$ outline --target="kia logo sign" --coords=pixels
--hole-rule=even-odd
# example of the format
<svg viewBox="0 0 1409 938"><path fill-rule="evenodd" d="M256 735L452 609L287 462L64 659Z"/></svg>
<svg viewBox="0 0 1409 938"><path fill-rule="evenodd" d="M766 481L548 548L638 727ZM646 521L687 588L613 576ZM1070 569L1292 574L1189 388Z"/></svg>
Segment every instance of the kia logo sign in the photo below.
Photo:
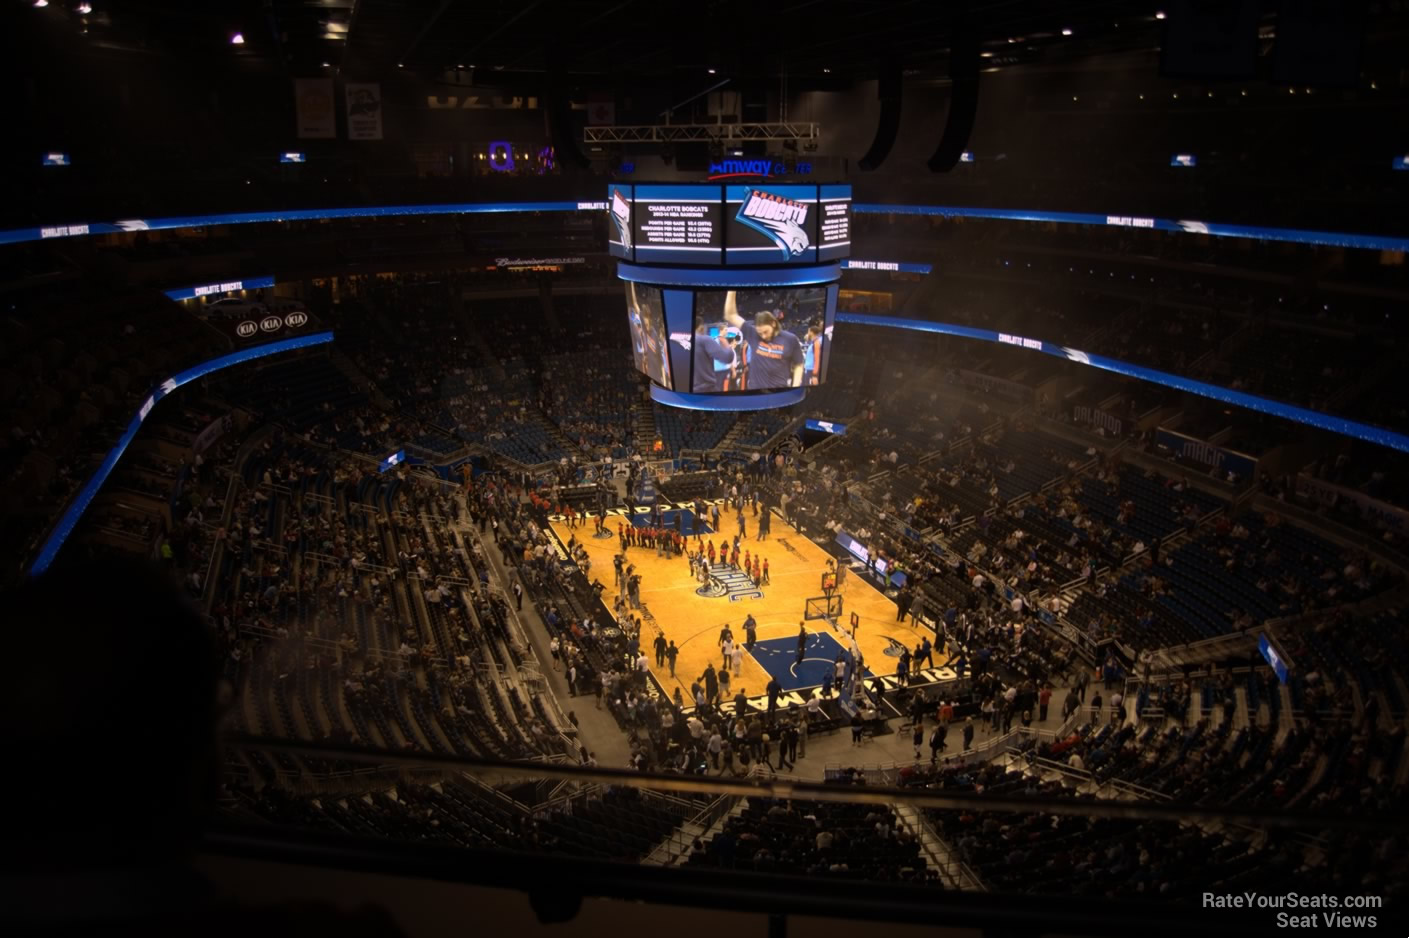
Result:
<svg viewBox="0 0 1409 938"><path fill-rule="evenodd" d="M260 327L263 331L270 332L277 331L283 327L283 320L277 316L267 316L260 322Z"/></svg>
<svg viewBox="0 0 1409 938"><path fill-rule="evenodd" d="M295 311L288 314L284 319L284 325L290 328L296 328L306 324L308 318L306 313L301 311Z"/></svg>
<svg viewBox="0 0 1409 938"><path fill-rule="evenodd" d="M252 320L250 321L244 321L238 324L236 328L236 333L239 338L248 338L256 334L259 326Z"/></svg>

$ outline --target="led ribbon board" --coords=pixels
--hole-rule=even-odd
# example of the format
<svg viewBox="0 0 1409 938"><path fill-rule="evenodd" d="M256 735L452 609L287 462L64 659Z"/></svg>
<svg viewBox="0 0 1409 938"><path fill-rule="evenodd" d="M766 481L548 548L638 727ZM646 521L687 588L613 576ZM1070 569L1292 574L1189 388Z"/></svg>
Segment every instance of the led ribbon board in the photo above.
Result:
<svg viewBox="0 0 1409 938"><path fill-rule="evenodd" d="M462 203L334 208L234 213L65 224L0 230L0 244L99 234L113 234L144 230L169 230L223 225L310 220L456 214L608 210L608 203L598 200L577 201ZM1165 219L1142 216L952 206L857 203L850 208L856 214L896 214L1036 221L1081 225L1143 227L1161 231L1365 249L1409 252L1409 237L1227 224L1194 220ZM1396 169L1409 168L1409 157L1395 156L1392 166ZM828 259L825 232L822 241L822 259Z"/></svg>
<svg viewBox="0 0 1409 938"><path fill-rule="evenodd" d="M855 313L837 313L836 322L893 328L955 336L1015 346L1209 398L1240 407L1409 453L1409 435L1211 384L1037 339L952 324Z"/></svg>
<svg viewBox="0 0 1409 938"><path fill-rule="evenodd" d="M58 552L72 532L134 438L156 403L180 387L216 371L246 362L294 350L333 342L333 332L324 332L306 336L273 342L228 354L202 363L170 377L157 386L141 405L116 445L111 449L98 469L72 500L58 523L49 535L30 570L30 575L38 575L50 566Z"/></svg>

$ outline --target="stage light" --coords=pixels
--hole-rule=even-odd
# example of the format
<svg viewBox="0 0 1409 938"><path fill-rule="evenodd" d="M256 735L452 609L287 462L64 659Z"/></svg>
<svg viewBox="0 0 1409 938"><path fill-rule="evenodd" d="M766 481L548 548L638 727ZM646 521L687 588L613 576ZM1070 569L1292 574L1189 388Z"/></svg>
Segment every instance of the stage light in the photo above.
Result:
<svg viewBox="0 0 1409 938"><path fill-rule="evenodd" d="M34 4L33 4L35 8L44 8L48 6L48 0L34 0Z"/></svg>
<svg viewBox="0 0 1409 938"><path fill-rule="evenodd" d="M1162 20L1166 19L1166 13L1163 11L1157 11L1154 16L1156 20Z"/></svg>
<svg viewBox="0 0 1409 938"><path fill-rule="evenodd" d="M245 43L245 40L241 32L235 32L230 38L230 43L234 45L241 45Z"/></svg>
<svg viewBox="0 0 1409 938"><path fill-rule="evenodd" d="M1070 28L1064 28L1061 30L1061 34L1068 37L1073 34L1073 30Z"/></svg>
<svg viewBox="0 0 1409 938"><path fill-rule="evenodd" d="M708 69L707 70L708 74L712 75L716 74L717 70L714 68L710 68Z"/></svg>
<svg viewBox="0 0 1409 938"><path fill-rule="evenodd" d="M77 11L80 15L87 15L91 13L93 8L91 4L86 2L78 4Z"/></svg>

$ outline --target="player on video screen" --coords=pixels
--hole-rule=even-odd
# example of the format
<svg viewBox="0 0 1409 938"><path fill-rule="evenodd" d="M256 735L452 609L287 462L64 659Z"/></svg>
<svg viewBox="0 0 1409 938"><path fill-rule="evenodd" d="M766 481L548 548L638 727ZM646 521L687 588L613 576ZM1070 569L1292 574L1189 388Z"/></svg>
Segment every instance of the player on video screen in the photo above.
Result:
<svg viewBox="0 0 1409 938"><path fill-rule="evenodd" d="M693 343L693 391L697 393L714 393L737 389L742 377L742 360L740 355L742 339L741 331L733 327L720 328L703 323L696 331Z"/></svg>
<svg viewBox="0 0 1409 938"><path fill-rule="evenodd" d="M810 324L802 342L804 368L803 377L803 383L807 386L816 386L819 382L819 372L823 357L824 340L823 327L819 321Z"/></svg>
<svg viewBox="0 0 1409 938"><path fill-rule="evenodd" d="M644 288L638 292L636 283L628 282L629 318L636 367L661 386L670 387L668 358L669 348L664 333L663 316L653 302L654 298L650 289Z"/></svg>
<svg viewBox="0 0 1409 938"><path fill-rule="evenodd" d="M804 359L802 345L796 335L783 329L777 316L772 312L766 310L755 313L752 322L745 319L738 311L737 291L728 291L724 298L724 320L742 331L747 367L745 387L749 390L773 389L803 386Z"/></svg>

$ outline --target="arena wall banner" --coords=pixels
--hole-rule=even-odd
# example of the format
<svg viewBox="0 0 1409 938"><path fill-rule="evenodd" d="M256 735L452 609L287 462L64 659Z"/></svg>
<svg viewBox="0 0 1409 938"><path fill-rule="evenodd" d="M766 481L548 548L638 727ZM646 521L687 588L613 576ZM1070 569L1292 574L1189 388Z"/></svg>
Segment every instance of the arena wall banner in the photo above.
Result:
<svg viewBox="0 0 1409 938"><path fill-rule="evenodd" d="M1220 474L1231 471L1242 481L1250 481L1256 478L1257 458L1231 450L1170 430L1160 428L1156 435L1156 442L1184 458L1218 470Z"/></svg>
<svg viewBox="0 0 1409 938"><path fill-rule="evenodd" d="M354 83L348 82L344 86L348 140L383 140L383 110L380 83Z"/></svg>
<svg viewBox="0 0 1409 938"><path fill-rule="evenodd" d="M332 79L295 79L294 88L296 103L296 136L301 139L332 139L336 137L336 114L334 104L334 88Z"/></svg>
<svg viewBox="0 0 1409 938"><path fill-rule="evenodd" d="M993 376L967 370L960 370L961 382L967 387L975 388L984 392L998 395L1018 403L1031 403L1034 396L1034 390L1026 385Z"/></svg>
<svg viewBox="0 0 1409 938"><path fill-rule="evenodd" d="M307 312L302 310L291 310L285 314L267 313L246 318L219 320L205 320L209 325L227 334L238 343L261 342L276 338L285 338L313 325L313 320Z"/></svg>
<svg viewBox="0 0 1409 938"><path fill-rule="evenodd" d="M1362 518L1378 522L1397 534L1409 534L1409 512L1376 499L1361 491L1318 479L1306 473L1298 473L1296 480L1296 493L1328 507L1339 506L1349 502L1357 507Z"/></svg>
<svg viewBox="0 0 1409 938"><path fill-rule="evenodd" d="M1121 434L1123 426L1122 420L1100 409L1094 409L1085 405L1077 405L1073 411L1073 421L1081 423L1089 423L1098 428L1104 429L1107 433L1117 436Z"/></svg>

